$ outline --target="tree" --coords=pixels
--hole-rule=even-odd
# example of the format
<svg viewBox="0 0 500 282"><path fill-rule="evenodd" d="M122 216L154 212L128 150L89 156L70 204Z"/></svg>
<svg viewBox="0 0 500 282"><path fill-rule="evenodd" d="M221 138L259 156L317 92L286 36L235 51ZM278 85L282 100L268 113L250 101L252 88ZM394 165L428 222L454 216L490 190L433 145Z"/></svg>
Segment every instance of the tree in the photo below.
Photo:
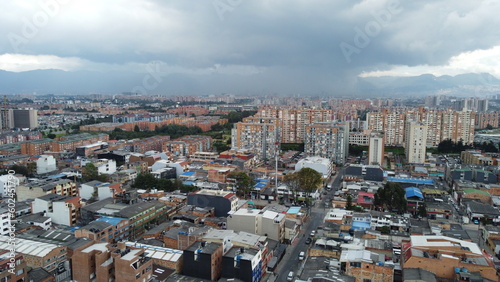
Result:
<svg viewBox="0 0 500 282"><path fill-rule="evenodd" d="M28 163L26 167L27 167L27 172L29 176L32 176L36 174L37 170L37 163L35 162L31 162L29 163Z"/></svg>
<svg viewBox="0 0 500 282"><path fill-rule="evenodd" d="M283 182L292 193L293 198L296 199L297 192L301 189L300 183L297 176L297 173L290 173L285 175Z"/></svg>
<svg viewBox="0 0 500 282"><path fill-rule="evenodd" d="M237 190L237 194L238 194L243 197L247 197L245 196L250 192L252 187L255 183L254 180L249 177L247 173L240 171L232 171L228 176L228 178L232 178L236 180L235 185Z"/></svg>
<svg viewBox="0 0 500 282"><path fill-rule="evenodd" d="M309 168L302 168L301 170L297 172L297 177L302 189L307 193L311 193L321 186L323 182L323 179L321 173L313 169Z"/></svg>
<svg viewBox="0 0 500 282"><path fill-rule="evenodd" d="M146 189L157 188L163 190L167 190L166 188L166 184L162 184L162 187L158 187L158 182L156 178L150 173L142 173L137 176L135 180L131 186L135 188L142 189Z"/></svg>
<svg viewBox="0 0 500 282"><path fill-rule="evenodd" d="M135 125L134 128L134 132L140 132L140 129L138 125Z"/></svg>
<svg viewBox="0 0 500 282"><path fill-rule="evenodd" d="M21 174L25 176L28 176L29 173L27 167L25 166L19 165L15 164L17 165L12 165L9 169L9 170L13 170L16 174Z"/></svg>
<svg viewBox="0 0 500 282"><path fill-rule="evenodd" d="M85 182L91 181L95 180L103 182L107 182L108 180L108 176L104 174L100 175L99 175L97 167L92 163L87 163L83 169L82 172L82 180Z"/></svg>
<svg viewBox="0 0 500 282"><path fill-rule="evenodd" d="M352 202L352 198L350 194L348 195L347 196L346 206L345 209L348 210L352 210L353 208Z"/></svg>
<svg viewBox="0 0 500 282"><path fill-rule="evenodd" d="M419 205L418 210L418 215L422 217L427 217L427 215L426 206L424 202L423 204Z"/></svg>
<svg viewBox="0 0 500 282"><path fill-rule="evenodd" d="M390 211L396 210L400 213L406 212L407 208L407 202L405 198L405 191L400 184L393 182L387 182L381 189L380 187L374 197L374 205L377 206L388 209Z"/></svg>

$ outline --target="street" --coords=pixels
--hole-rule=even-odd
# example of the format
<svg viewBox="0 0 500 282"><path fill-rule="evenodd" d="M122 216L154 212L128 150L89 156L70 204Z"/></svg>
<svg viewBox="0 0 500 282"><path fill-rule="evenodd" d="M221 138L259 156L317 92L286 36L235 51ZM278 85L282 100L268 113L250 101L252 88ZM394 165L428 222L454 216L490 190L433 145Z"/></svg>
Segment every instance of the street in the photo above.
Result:
<svg viewBox="0 0 500 282"><path fill-rule="evenodd" d="M322 200L316 202L314 206L311 209L310 217L304 225L298 236L287 249L286 253L274 272L279 275L277 278L271 274L268 281L287 281L287 277L290 271L294 271L294 280L297 279L302 271L303 263L306 261L300 262L298 258L301 251L304 251L307 255L307 251L310 245L304 243L310 235L311 231L316 230L318 226L322 225L327 209L325 209L325 199L330 199L335 191L339 189L340 182L345 169L341 167L331 183L333 183L331 191L324 190L328 192L327 196L322 194ZM310 243L314 245L314 242Z"/></svg>

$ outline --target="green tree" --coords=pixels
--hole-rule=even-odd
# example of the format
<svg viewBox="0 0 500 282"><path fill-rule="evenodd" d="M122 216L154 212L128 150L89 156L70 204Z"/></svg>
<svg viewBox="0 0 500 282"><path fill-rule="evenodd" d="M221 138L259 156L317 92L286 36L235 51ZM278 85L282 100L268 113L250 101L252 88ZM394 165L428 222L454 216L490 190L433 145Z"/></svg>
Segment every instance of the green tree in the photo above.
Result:
<svg viewBox="0 0 500 282"><path fill-rule="evenodd" d="M109 176L104 174L99 175L97 167L92 163L87 163L83 169L82 172L82 181L86 182L95 180L103 182L107 182L109 180Z"/></svg>
<svg viewBox="0 0 500 282"><path fill-rule="evenodd" d="M16 174L21 174L25 176L29 176L29 173L27 167L25 166L15 164L10 167L9 166L9 170L11 170L15 171Z"/></svg>
<svg viewBox="0 0 500 282"><path fill-rule="evenodd" d="M396 210L400 213L406 212L407 208L407 202L405 198L405 191L400 184L393 182L387 182L381 189L380 187L374 197L374 205L377 206L388 209L390 211Z"/></svg>
<svg viewBox="0 0 500 282"><path fill-rule="evenodd" d="M425 202L424 204L419 205L418 210L418 215L422 217L427 217L427 214Z"/></svg>
<svg viewBox="0 0 500 282"><path fill-rule="evenodd" d="M297 173L289 173L284 176L284 178L283 182L292 193L293 198L296 199L297 192L302 189L301 188L300 181L299 182Z"/></svg>
<svg viewBox="0 0 500 282"><path fill-rule="evenodd" d="M37 163L35 162L31 162L29 163L28 163L26 167L27 167L27 172L29 176L32 176L36 174L37 170Z"/></svg>
<svg viewBox="0 0 500 282"><path fill-rule="evenodd" d="M322 174L317 171L313 169L309 168L302 168L301 170L297 172L297 177L302 189L307 193L311 193L315 191L316 189L322 185L323 181Z"/></svg>
<svg viewBox="0 0 500 282"><path fill-rule="evenodd" d="M158 187L158 182L156 178L150 173L142 173L137 176L137 177L131 186L134 188L143 189L159 188L158 189L164 188L161 190L166 190L167 185L166 183L162 183L162 187Z"/></svg>
<svg viewBox="0 0 500 282"><path fill-rule="evenodd" d="M135 125L134 128L134 132L140 132L141 131L138 125Z"/></svg>
<svg viewBox="0 0 500 282"><path fill-rule="evenodd" d="M255 183L255 181L249 177L247 173L240 171L232 171L228 176L228 178L232 178L236 181L235 183L238 195L244 197L251 191L251 189Z"/></svg>
<svg viewBox="0 0 500 282"><path fill-rule="evenodd" d="M350 194L348 196L347 194L346 205L345 209L348 210L352 210L353 208L352 202L352 198Z"/></svg>

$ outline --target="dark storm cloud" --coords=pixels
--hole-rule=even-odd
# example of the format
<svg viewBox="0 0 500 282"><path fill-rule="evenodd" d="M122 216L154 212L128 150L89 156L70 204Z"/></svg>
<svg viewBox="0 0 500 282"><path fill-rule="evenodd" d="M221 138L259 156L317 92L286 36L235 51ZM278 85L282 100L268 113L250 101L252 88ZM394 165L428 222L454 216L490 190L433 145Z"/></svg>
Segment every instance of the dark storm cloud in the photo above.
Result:
<svg viewBox="0 0 500 282"><path fill-rule="evenodd" d="M291 1L281 0L271 1L267 0L157 1L77 1L45 0L39 1L2 1L0 8L8 12L0 20L3 34L0 38L1 54L32 55L19 57L14 64L11 57L0 57L0 68L15 71L40 68L50 68L51 61L57 61L54 67L66 70L118 70L144 72L148 63L160 61L165 72L202 75L213 74L230 75L231 71L253 80L250 86L241 81L240 86L246 89L258 81L270 91L315 89L315 92L328 91L339 86L339 82L349 85L360 73L378 70L389 70L394 66L446 65L449 59L462 53L479 49L491 49L499 44L500 32L496 27L500 22L495 12L500 10L499 1L353 1L303 0ZM40 55L49 55L58 57L44 60L36 58ZM288 82L293 86L282 86Z"/></svg>

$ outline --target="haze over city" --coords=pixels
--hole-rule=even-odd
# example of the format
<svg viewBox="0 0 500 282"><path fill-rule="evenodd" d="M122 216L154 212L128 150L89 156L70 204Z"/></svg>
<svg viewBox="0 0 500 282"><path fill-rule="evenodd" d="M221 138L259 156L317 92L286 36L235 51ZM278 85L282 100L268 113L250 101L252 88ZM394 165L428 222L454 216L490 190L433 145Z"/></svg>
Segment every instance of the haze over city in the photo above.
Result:
<svg viewBox="0 0 500 282"><path fill-rule="evenodd" d="M463 85L483 86L487 91L498 87L500 44L499 20L495 13L500 9L498 1L307 1L238 1L220 0L196 2L188 1L57 1L18 1L1 2L0 9L9 13L0 19L3 35L0 39L0 70L2 92L6 94L27 93L73 93L77 94L134 92L145 94L178 95L229 94L244 95L248 94L313 95L332 96L355 95L362 97L382 93L413 94L421 91L459 88ZM432 87L422 89L417 81L403 82L400 89L392 89L376 78L382 76L406 77L426 74L452 76L469 73L482 74L471 81L464 79L444 85L434 84L435 77L426 78Z"/></svg>

